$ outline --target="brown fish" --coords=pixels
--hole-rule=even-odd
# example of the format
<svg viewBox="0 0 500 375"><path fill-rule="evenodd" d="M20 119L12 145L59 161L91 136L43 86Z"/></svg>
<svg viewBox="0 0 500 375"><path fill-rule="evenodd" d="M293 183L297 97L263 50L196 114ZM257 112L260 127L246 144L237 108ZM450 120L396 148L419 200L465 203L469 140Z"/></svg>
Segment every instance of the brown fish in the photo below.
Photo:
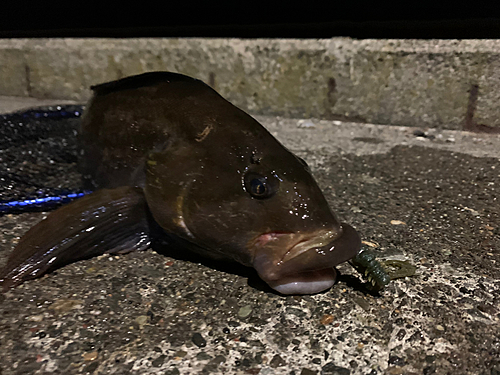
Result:
<svg viewBox="0 0 500 375"><path fill-rule="evenodd" d="M256 120L224 99L204 82L182 75L166 72L151 72L92 87L94 94L88 105L81 124L82 170L86 183L97 191L55 211L27 232L9 258L7 266L0 274L0 280L4 290L74 261L105 253L121 253L148 248L153 220L168 234L177 238L191 250L211 258L230 260L255 268L261 278L276 291L285 294L314 294L330 287L335 283L335 266L354 257L360 250L360 238L352 227L339 221L332 212L305 162L286 149Z"/></svg>

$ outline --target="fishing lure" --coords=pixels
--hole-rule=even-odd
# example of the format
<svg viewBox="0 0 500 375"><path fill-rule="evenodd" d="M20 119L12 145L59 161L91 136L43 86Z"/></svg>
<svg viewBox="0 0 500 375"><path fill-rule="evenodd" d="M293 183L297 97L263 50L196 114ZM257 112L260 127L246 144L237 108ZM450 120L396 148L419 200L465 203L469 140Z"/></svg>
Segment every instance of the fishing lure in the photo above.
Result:
<svg viewBox="0 0 500 375"><path fill-rule="evenodd" d="M375 254L370 249L362 248L356 256L349 261L349 264L361 274L368 281L369 289L376 292L380 291L386 287L390 282L391 278L380 262L376 258Z"/></svg>

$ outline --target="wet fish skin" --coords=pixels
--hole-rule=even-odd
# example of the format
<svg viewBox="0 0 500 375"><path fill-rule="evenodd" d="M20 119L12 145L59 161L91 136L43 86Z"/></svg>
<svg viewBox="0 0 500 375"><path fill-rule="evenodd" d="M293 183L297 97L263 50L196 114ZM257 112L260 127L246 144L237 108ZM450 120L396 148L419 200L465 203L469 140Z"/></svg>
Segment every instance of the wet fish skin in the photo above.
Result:
<svg viewBox="0 0 500 375"><path fill-rule="evenodd" d="M359 234L347 224L341 224L332 212L306 164L283 146L253 118L227 101L201 81L175 73L155 72L131 77L93 87L94 94L83 117L80 138L82 149L81 168L87 187L98 191L88 196L89 204L75 202L54 212L27 233L11 256L7 267L0 275L4 290L52 269L46 263L57 265L81 259L87 243L99 243L96 253L104 253L127 247L131 250L143 249L148 234L146 217L150 215L163 230L186 241L195 252L216 259L233 260L256 269L262 279L279 292L289 294L315 293L328 288L335 282L334 266L355 256L360 248ZM147 208L131 215L141 222L144 229L127 231L133 222L117 220L131 208L126 206L123 212L110 212L106 222L112 222L115 214L117 232L123 236L102 236L100 218L89 221L85 214L89 208L109 205L109 193L117 198L133 196ZM50 250L61 242L70 243L59 256L65 260L55 264ZM64 208L65 224L47 233L50 222L57 222ZM77 239L68 228L78 228ZM112 226L105 226L107 233L112 233ZM40 245L35 235L43 237Z"/></svg>
<svg viewBox="0 0 500 375"><path fill-rule="evenodd" d="M27 280L36 278L67 264L79 260L88 258L106 253L115 254L138 250L146 249L150 243L148 210L142 189L127 186L114 189L102 189L60 208L47 216L44 220L30 229L22 238L9 258L6 266L2 272L0 279L3 290L16 286Z"/></svg>

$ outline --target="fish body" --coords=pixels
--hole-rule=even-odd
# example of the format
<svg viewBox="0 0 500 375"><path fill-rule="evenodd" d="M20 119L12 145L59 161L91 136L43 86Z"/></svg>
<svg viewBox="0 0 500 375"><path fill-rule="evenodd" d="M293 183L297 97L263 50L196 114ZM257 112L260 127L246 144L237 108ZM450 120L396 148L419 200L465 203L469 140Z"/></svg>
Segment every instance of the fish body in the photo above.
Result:
<svg viewBox="0 0 500 375"><path fill-rule="evenodd" d="M303 294L316 293L331 287L335 281L335 266L354 257L360 250L360 237L352 227L339 221L331 210L305 162L286 149L256 120L227 101L203 82L183 75L166 72L151 72L92 87L94 94L83 116L80 133L82 174L87 188L96 191L55 211L33 228L21 239L0 276L4 290L73 261L105 253L120 253L147 248L150 243L153 223L171 236L176 237L190 249L210 258L230 260L255 268L261 278L278 292L286 294Z"/></svg>

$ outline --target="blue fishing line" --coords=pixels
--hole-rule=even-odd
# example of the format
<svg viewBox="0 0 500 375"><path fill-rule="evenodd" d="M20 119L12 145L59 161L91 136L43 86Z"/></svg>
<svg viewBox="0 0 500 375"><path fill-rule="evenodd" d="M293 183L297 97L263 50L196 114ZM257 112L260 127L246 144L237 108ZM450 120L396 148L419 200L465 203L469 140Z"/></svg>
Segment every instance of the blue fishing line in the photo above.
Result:
<svg viewBox="0 0 500 375"><path fill-rule="evenodd" d="M38 198L34 198L21 200L16 200L6 201L0 202L0 213L26 212L34 209L49 208L53 207L55 205L68 203L74 200L82 197L93 192L85 189L84 191L80 191L57 195Z"/></svg>
<svg viewBox="0 0 500 375"><path fill-rule="evenodd" d="M82 113L82 109L69 110L65 110L60 107L62 109L42 111L38 110L30 110L26 111L21 114L23 118L33 118L37 119L42 118L55 118L59 119L66 118L75 118L80 117Z"/></svg>

